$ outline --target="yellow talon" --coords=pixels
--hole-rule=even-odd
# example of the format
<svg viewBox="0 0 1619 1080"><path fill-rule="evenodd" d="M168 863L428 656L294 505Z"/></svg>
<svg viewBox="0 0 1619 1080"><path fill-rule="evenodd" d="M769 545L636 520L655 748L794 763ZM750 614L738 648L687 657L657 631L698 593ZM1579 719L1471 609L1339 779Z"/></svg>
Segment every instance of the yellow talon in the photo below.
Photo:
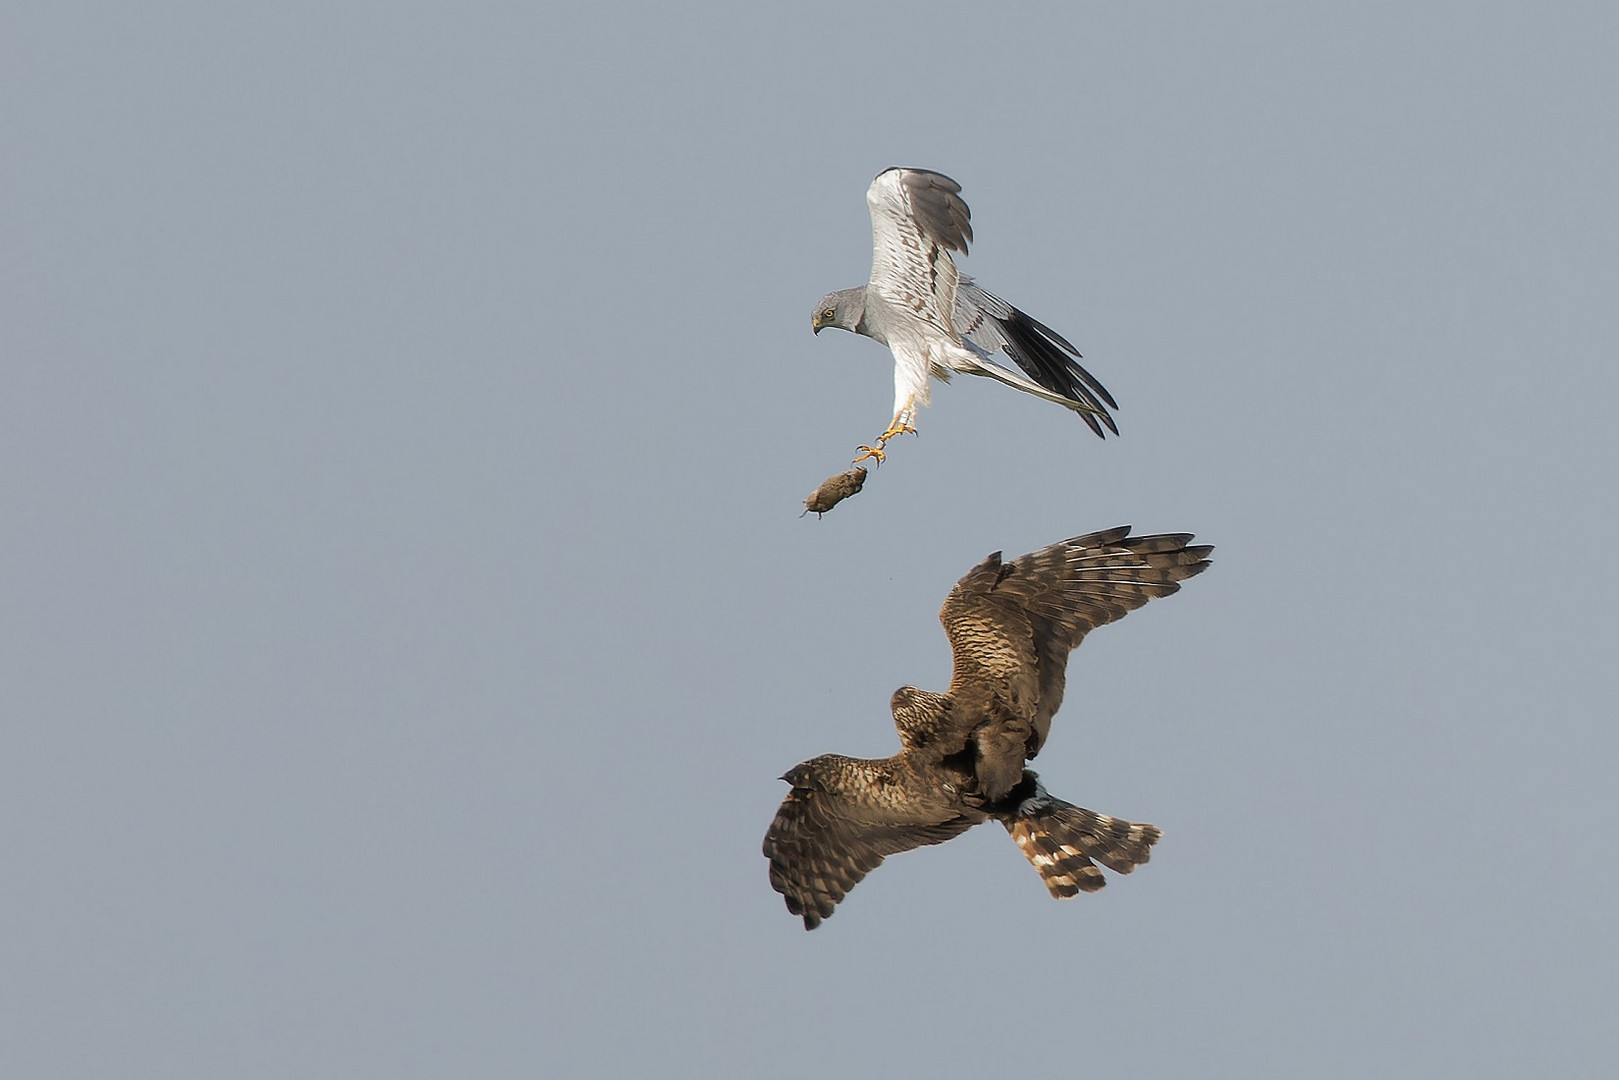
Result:
<svg viewBox="0 0 1619 1080"><path fill-rule="evenodd" d="M881 446L882 440L879 440L879 446L875 447L862 445L858 448L860 452L852 463L857 464L864 460L875 459L879 466L885 461L886 455Z"/></svg>
<svg viewBox="0 0 1619 1080"><path fill-rule="evenodd" d="M886 459L884 448L889 440L903 434L916 434L916 430L908 424L896 420L878 439L875 446L862 445L858 448L861 453L854 460L855 465L869 458L874 458L880 466Z"/></svg>

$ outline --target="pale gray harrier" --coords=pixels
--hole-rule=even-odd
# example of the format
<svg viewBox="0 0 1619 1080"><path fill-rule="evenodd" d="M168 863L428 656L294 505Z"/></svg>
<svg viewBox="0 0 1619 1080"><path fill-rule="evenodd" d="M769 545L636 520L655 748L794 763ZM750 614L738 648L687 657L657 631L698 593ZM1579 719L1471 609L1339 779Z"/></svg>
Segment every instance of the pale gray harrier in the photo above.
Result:
<svg viewBox="0 0 1619 1080"><path fill-rule="evenodd" d="M873 446L861 446L857 462L871 456L882 462L887 441L900 433L913 433L916 408L929 402L930 375L946 382L956 371L985 376L1079 412L1097 436L1119 431L1107 407L1118 408L1110 393L1077 362L1081 355L1065 338L960 274L949 252L966 253L973 236L969 212L956 182L941 174L920 169L890 168L879 174L867 190L874 250L869 284L828 294L819 301L811 322L816 333L827 326L852 331L889 346L895 362L895 400L892 421ZM994 361L997 352L1004 352L1021 370L1021 374Z"/></svg>
<svg viewBox="0 0 1619 1080"><path fill-rule="evenodd" d="M1048 795L1024 762L1038 754L1064 696L1067 657L1091 629L1115 621L1154 598L1169 595L1209 565L1210 546L1189 546L1190 534L1130 537L1125 526L1064 541L1004 564L996 552L966 574L951 591L939 613L953 652L952 682L944 695L902 686L890 704L903 749L892 757L875 760L826 755L804 762L781 777L792 785L763 841L771 883L809 930L816 927L855 884L889 855L945 841L992 817L1004 825L1056 898L1099 889L1106 883L1092 859L1122 874L1147 861L1161 830L1085 810Z"/></svg>

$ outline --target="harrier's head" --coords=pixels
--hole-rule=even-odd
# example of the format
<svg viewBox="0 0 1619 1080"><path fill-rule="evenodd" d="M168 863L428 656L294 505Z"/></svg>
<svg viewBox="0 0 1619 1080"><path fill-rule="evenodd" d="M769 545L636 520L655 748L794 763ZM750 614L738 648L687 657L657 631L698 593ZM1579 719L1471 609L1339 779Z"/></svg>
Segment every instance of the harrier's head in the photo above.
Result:
<svg viewBox="0 0 1619 1080"><path fill-rule="evenodd" d="M894 692L891 699L891 709L902 744L909 749L921 748L939 734L944 725L949 702L945 695L922 690L912 686L904 686Z"/></svg>
<svg viewBox="0 0 1619 1080"><path fill-rule="evenodd" d="M812 328L817 335L823 328L830 327L856 332L864 316L865 300L865 286L827 294L819 301L812 317Z"/></svg>

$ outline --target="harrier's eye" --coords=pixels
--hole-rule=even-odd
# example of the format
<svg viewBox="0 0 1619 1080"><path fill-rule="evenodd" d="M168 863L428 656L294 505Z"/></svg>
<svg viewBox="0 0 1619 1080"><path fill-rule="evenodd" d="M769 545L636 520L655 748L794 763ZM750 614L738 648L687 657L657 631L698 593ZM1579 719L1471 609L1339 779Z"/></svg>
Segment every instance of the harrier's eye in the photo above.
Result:
<svg viewBox="0 0 1619 1080"><path fill-rule="evenodd" d="M825 309L822 313L822 319L830 320L835 317L835 309Z"/></svg>

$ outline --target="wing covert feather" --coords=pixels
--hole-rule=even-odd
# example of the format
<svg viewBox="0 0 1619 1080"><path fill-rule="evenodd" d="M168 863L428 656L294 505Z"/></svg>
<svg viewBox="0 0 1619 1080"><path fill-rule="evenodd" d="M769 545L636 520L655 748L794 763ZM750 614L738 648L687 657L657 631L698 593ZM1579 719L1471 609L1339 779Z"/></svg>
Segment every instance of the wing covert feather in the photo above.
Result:
<svg viewBox="0 0 1619 1080"><path fill-rule="evenodd" d="M872 222L873 258L870 285L888 299L952 337L959 274L949 252L965 252L972 235L969 210L959 196L960 186L944 175L923 170L892 168L880 173L869 187L867 198Z"/></svg>

